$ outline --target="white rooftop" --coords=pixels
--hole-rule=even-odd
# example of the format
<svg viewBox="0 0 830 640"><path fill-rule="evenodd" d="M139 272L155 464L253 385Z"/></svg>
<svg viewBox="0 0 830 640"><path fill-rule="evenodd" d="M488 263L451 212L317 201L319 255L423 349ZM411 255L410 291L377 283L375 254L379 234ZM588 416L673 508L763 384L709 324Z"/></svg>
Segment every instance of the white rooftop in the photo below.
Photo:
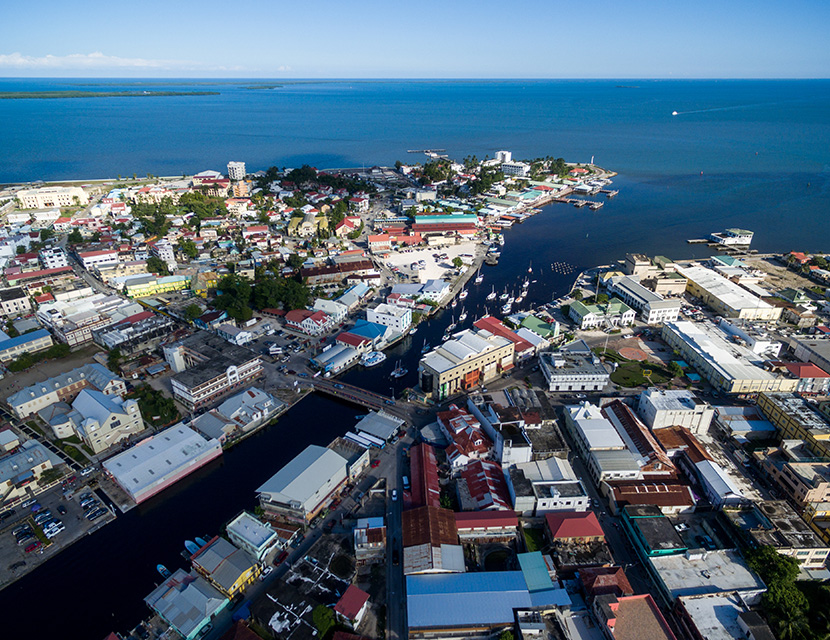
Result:
<svg viewBox="0 0 830 640"><path fill-rule="evenodd" d="M663 390L656 387L650 387L641 393L639 402L646 402L652 406L658 411L693 411L695 407L703 404L692 392L685 390Z"/></svg>
<svg viewBox="0 0 830 640"><path fill-rule="evenodd" d="M300 453L261 486L257 489L257 493L269 493L273 500L287 504L295 501L304 505L315 496L319 489L341 470L345 473L348 462L341 456L330 449L316 445L310 445Z"/></svg>
<svg viewBox="0 0 830 640"><path fill-rule="evenodd" d="M505 338L485 332L474 333L470 330L465 330L455 334L452 339L440 345L423 357L422 361L436 372L441 373L453 368L465 360L477 357L487 351L500 348L509 345L510 341Z"/></svg>
<svg viewBox="0 0 830 640"><path fill-rule="evenodd" d="M570 464L566 459L562 459L555 456L544 460L537 460L525 463L520 463L516 465L523 473L526 479L532 482L547 482L576 481L577 477Z"/></svg>
<svg viewBox="0 0 830 640"><path fill-rule="evenodd" d="M625 449L625 444L619 434L610 421L603 416L599 408L588 403L584 403L579 405L566 407L577 429L581 432L589 450L601 449Z"/></svg>
<svg viewBox="0 0 830 640"><path fill-rule="evenodd" d="M698 555L689 554L654 557L648 559L673 598L682 596L697 595L735 591L764 591L766 587L760 578L750 570L737 550L724 550L708 551Z"/></svg>
<svg viewBox="0 0 830 640"><path fill-rule="evenodd" d="M737 344L729 342L725 339L725 334L719 329L708 323L693 323L689 321L678 321L664 325L665 329L674 333L679 337L705 361L728 380L773 380L775 375L751 363L758 360L758 356L748 349Z"/></svg>
<svg viewBox="0 0 830 640"><path fill-rule="evenodd" d="M708 640L737 640L745 638L738 621L739 615L747 610L736 592L729 593L682 597L680 601L702 636Z"/></svg>
<svg viewBox="0 0 830 640"><path fill-rule="evenodd" d="M264 523L248 512L244 511L228 524L226 528L229 534L233 534L248 543L253 547L259 549L266 545L273 539L278 537L276 532L268 525Z"/></svg>
<svg viewBox="0 0 830 640"><path fill-rule="evenodd" d="M742 287L710 269L699 266L678 267L677 272L696 284L725 305L735 310L748 309L765 309L773 307L771 305Z"/></svg>
<svg viewBox="0 0 830 640"><path fill-rule="evenodd" d="M187 468L193 460L200 457L211 450L222 450L219 442L214 439L208 440L189 428L179 424L164 430L144 440L126 451L107 460L102 465L123 486L135 494L169 476Z"/></svg>

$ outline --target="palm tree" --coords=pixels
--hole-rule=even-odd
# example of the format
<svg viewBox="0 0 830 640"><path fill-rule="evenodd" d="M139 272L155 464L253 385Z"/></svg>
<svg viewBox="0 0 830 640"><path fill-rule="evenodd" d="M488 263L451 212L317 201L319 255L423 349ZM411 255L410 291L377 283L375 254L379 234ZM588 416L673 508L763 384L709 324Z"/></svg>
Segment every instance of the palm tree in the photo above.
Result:
<svg viewBox="0 0 830 640"><path fill-rule="evenodd" d="M797 640L801 638L809 637L809 627L806 618L802 615L796 615L791 617L778 619L777 626L778 636L780 640Z"/></svg>

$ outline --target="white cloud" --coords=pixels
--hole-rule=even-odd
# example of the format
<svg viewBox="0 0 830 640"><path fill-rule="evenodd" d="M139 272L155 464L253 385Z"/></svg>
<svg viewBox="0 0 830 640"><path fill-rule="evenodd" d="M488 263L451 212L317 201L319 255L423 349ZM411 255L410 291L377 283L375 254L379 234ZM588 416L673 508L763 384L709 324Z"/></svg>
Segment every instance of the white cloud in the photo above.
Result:
<svg viewBox="0 0 830 640"><path fill-rule="evenodd" d="M135 70L219 72L243 72L245 67L228 65L214 66L191 61L136 58L129 58L107 55L101 52L94 52L86 54L73 54L58 56L48 54L44 56L30 56L16 52L9 54L0 54L0 69L13 69L37 73L39 71L68 71L89 72L115 70Z"/></svg>

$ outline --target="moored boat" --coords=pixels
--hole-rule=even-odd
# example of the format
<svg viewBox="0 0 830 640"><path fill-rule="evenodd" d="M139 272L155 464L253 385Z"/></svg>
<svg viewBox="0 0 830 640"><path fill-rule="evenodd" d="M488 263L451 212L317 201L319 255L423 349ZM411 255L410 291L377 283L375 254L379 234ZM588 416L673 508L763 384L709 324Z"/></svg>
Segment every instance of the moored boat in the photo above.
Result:
<svg viewBox="0 0 830 640"><path fill-rule="evenodd" d="M158 564L156 568L157 568L157 570L163 578L167 579L171 576L171 572L162 564Z"/></svg>
<svg viewBox="0 0 830 640"><path fill-rule="evenodd" d="M377 351L373 351L362 356L360 362L363 366L368 367L376 366L386 360L386 356L384 353Z"/></svg>

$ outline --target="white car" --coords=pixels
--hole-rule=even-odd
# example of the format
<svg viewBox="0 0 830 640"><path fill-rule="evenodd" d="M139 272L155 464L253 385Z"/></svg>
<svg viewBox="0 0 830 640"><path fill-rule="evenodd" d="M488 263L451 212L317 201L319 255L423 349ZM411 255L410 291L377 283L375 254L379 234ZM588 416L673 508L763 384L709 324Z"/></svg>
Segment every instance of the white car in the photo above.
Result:
<svg viewBox="0 0 830 640"><path fill-rule="evenodd" d="M396 501L397 499L397 490L393 490L391 496L393 501Z"/></svg>
<svg viewBox="0 0 830 640"><path fill-rule="evenodd" d="M260 576L260 581L265 581L268 575L269 575L273 572L274 568L273 566L267 566L262 572Z"/></svg>

